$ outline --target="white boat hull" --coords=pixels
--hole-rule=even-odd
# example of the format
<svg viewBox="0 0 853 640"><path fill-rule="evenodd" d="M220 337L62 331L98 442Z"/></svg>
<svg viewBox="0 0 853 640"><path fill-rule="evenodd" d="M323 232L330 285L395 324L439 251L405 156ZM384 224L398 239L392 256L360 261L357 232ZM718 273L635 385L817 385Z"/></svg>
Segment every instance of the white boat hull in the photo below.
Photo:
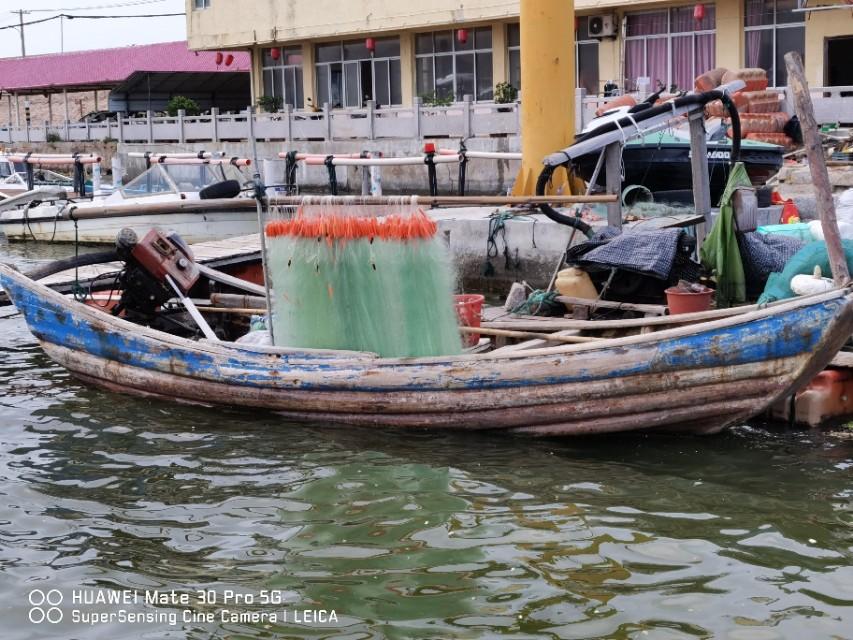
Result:
<svg viewBox="0 0 853 640"><path fill-rule="evenodd" d="M118 232L124 228L131 228L141 237L154 226L177 232L187 243L196 243L252 234L258 232L257 212L250 210L238 211L215 211L200 213L177 213L136 216L119 216L107 218L78 220L76 224L71 220L46 220L25 222L22 215L9 219L9 214L19 214L19 211L9 212L0 219L0 230L11 240L32 240L52 242L113 243Z"/></svg>

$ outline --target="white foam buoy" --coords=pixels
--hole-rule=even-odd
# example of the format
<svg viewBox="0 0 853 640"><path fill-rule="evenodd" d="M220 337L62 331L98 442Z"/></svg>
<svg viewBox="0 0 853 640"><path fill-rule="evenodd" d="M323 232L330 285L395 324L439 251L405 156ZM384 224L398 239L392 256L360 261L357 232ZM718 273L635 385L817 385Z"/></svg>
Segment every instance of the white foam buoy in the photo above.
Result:
<svg viewBox="0 0 853 640"><path fill-rule="evenodd" d="M828 291L834 288L834 284L831 279L823 278L820 266L815 265L813 275L804 274L800 274L793 277L790 284L792 291L798 295L811 295Z"/></svg>

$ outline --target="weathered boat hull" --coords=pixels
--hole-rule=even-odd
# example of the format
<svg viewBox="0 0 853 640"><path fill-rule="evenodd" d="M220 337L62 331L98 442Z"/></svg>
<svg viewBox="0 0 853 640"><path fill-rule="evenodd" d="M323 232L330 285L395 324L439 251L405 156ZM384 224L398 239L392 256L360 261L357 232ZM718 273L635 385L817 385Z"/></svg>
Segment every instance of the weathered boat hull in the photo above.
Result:
<svg viewBox="0 0 853 640"><path fill-rule="evenodd" d="M120 216L105 218L78 220L76 231L74 221L43 218L26 222L17 211L7 212L0 218L0 231L11 240L33 240L49 242L73 242L113 244L119 231L124 228L131 228L141 237L154 226L175 231L188 243L196 243L252 234L258 231L257 215L254 210L214 211L194 213L175 213L140 216Z"/></svg>
<svg viewBox="0 0 853 640"><path fill-rule="evenodd" d="M711 433L749 418L804 384L829 362L853 330L853 304L847 291L837 291L722 320L628 338L526 351L424 359L382 359L368 354L247 347L230 343L195 342L134 325L66 298L5 267L0 267L0 280L48 355L85 381L116 391L188 402L264 408L277 411L293 421L407 428L496 429L531 435L570 435L651 429Z"/></svg>

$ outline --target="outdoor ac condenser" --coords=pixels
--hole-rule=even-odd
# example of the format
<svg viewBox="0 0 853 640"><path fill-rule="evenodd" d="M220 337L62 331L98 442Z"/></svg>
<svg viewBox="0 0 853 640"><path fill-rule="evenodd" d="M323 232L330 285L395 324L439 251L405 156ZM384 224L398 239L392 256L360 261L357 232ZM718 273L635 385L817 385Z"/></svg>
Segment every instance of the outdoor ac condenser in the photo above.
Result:
<svg viewBox="0 0 853 640"><path fill-rule="evenodd" d="M588 29L590 37L597 38L612 37L616 37L616 29L614 17L611 15L596 15L590 17Z"/></svg>

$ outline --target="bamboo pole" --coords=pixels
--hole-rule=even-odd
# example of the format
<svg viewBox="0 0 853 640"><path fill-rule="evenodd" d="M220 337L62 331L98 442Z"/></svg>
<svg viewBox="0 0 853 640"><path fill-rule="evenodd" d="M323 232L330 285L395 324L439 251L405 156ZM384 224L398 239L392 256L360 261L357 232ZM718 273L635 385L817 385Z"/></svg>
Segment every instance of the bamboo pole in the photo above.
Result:
<svg viewBox="0 0 853 640"><path fill-rule="evenodd" d="M551 204L606 203L613 201L617 197L612 195L598 196L579 196L531 196L527 197L501 196L414 196L410 198L395 196L329 196L325 197L281 196L267 199L270 206L297 206L310 204L336 206L381 206L409 204L424 206L494 206L550 203ZM98 219L118 217L229 210L234 211L247 211L256 209L255 200L247 198L190 200L133 205L96 205L80 207L73 206L57 215L57 219Z"/></svg>
<svg viewBox="0 0 853 640"><path fill-rule="evenodd" d="M813 185L815 189L816 203L826 244L834 282L838 286L842 286L851 280L838 228L831 186L826 166L826 161L805 75L800 54L796 52L788 52L784 57L788 73L788 80L796 111L800 122Z"/></svg>
<svg viewBox="0 0 853 640"><path fill-rule="evenodd" d="M539 339L554 342L575 344L579 343L596 342L602 338L582 336L568 336L534 332L509 330L480 327L475 327L459 326L459 332L466 334L478 334L505 337L525 339Z"/></svg>

